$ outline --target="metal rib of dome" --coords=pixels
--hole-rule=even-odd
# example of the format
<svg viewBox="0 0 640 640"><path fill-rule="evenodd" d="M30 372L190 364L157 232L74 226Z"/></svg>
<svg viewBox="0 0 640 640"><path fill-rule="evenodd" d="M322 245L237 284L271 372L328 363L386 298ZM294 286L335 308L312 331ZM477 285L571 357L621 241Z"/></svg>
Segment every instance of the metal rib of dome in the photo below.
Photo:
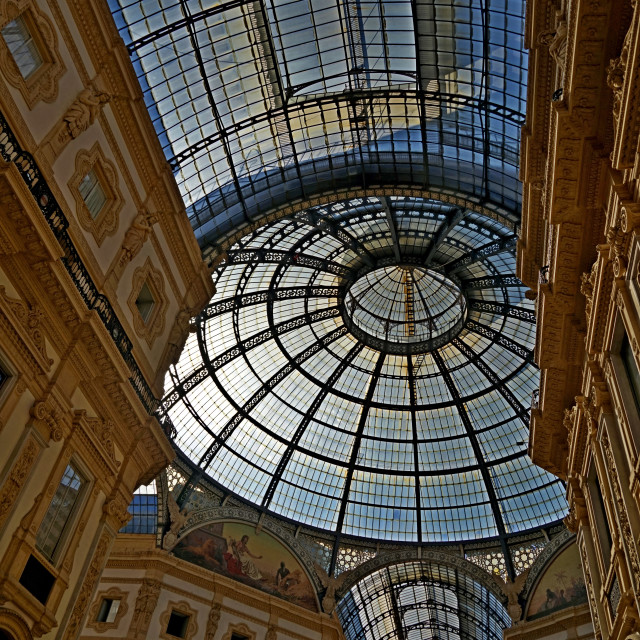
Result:
<svg viewBox="0 0 640 640"><path fill-rule="evenodd" d="M109 0L116 22L133 60L154 125L175 174L193 226L202 245L214 244L237 228L290 201L353 186L414 185L434 193L464 194L487 206L499 207L517 219L520 195L517 173L520 128L524 123L527 59L524 50L524 2L520 0L458 0L454 3L431 0L334 0Z"/></svg>
<svg viewBox="0 0 640 640"><path fill-rule="evenodd" d="M532 305L515 275L514 234L497 220L427 200L368 197L316 208L262 227L235 245L215 274L217 293L198 319L198 334L191 336L178 364L171 370L162 409L177 428L176 446L213 480L258 507L303 524L344 535L400 541L431 542L458 541L509 536L559 519L565 510L563 485L555 478L532 464L527 456L528 407L532 391L538 386L538 372L532 361L535 329ZM376 346L361 340L345 324L350 290L367 275L394 268L438 274L439 282L455 282L466 304L463 325L441 345L394 353L385 338ZM401 320L411 316L405 281L399 299L390 302L388 314ZM433 289L429 303L436 309L439 299Z"/></svg>

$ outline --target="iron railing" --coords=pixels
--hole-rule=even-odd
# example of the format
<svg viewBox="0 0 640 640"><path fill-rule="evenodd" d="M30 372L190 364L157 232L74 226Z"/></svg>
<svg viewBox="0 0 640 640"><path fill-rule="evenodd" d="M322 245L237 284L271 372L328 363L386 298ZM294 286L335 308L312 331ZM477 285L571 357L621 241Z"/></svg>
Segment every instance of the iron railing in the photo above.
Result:
<svg viewBox="0 0 640 640"><path fill-rule="evenodd" d="M68 222L35 161L29 153L22 149L2 113L0 113L0 156L6 161L14 164L31 193L63 251L62 262L88 309L96 311L116 346L130 370L131 374L129 380L141 402L149 414L155 413L159 403L138 366L132 353L133 346L108 299L100 293L78 253L68 233Z"/></svg>

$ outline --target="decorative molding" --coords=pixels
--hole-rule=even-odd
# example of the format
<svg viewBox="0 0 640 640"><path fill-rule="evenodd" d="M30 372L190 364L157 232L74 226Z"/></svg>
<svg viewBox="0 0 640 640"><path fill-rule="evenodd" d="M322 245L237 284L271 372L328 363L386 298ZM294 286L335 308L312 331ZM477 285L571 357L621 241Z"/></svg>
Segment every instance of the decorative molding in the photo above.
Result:
<svg viewBox="0 0 640 640"><path fill-rule="evenodd" d="M130 625L129 632L133 638L146 638L149 625L157 604L161 589L161 583L156 580L148 578L144 578L141 585L136 599L133 617Z"/></svg>
<svg viewBox="0 0 640 640"><path fill-rule="evenodd" d="M522 589L521 594L522 599L526 601L532 593L533 589L546 569L553 557L566 547L575 539L575 535L567 529L562 531L547 544L539 555L532 564L530 568Z"/></svg>
<svg viewBox="0 0 640 640"><path fill-rule="evenodd" d="M579 547L586 587L594 630L595 639L599 640L602 638L602 634L595 591L591 575L591 570L589 564L588 556L586 548L586 543L583 536L578 543L578 547Z"/></svg>
<svg viewBox="0 0 640 640"><path fill-rule="evenodd" d="M34 437L30 436L24 444L0 490L0 530L15 504L24 484L32 469L40 452L40 448Z"/></svg>
<svg viewBox="0 0 640 640"><path fill-rule="evenodd" d="M63 636L65 640L74 640L80 630L81 624L84 618L95 588L98 583L103 567L106 562L109 548L111 544L113 537L106 529L102 534L98 543L94 551L92 560L80 588Z"/></svg>
<svg viewBox="0 0 640 640"><path fill-rule="evenodd" d="M51 367L54 361L47 355L45 340L41 330L41 324L45 318L44 314L38 306L32 305L27 303L22 300L12 298L8 295L4 286L0 285L0 302L5 310L10 310L18 324L30 338L47 372Z"/></svg>
<svg viewBox="0 0 640 640"><path fill-rule="evenodd" d="M96 594L95 600L89 611L88 620L84 627L92 629L98 633L103 633L110 630L115 630L128 610L127 598L128 593L116 587L113 587L105 591L101 591ZM103 622L96 620L103 600L107 598L113 600L119 600L119 604L117 612L113 622Z"/></svg>
<svg viewBox="0 0 640 640"><path fill-rule="evenodd" d="M221 640L231 640L234 633L236 633L244 637L248 640L256 640L256 633L252 631L246 624L240 623L241 624L234 623L230 623L226 633L222 636Z"/></svg>
<svg viewBox="0 0 640 640"><path fill-rule="evenodd" d="M174 611L185 615L189 618L186 630L184 636L179 636L185 640L191 640L198 631L197 618L197 612L189 606L189 603L185 601L177 601L179 602L170 601L167 606L167 609L161 614L159 619L161 628L160 637L165 640L173 640L177 637L167 632L167 628L171 615Z"/></svg>
<svg viewBox="0 0 640 640"><path fill-rule="evenodd" d="M91 234L99 247L107 236L114 234L118 228L119 220L119 214L124 204L124 200L118 185L118 175L115 165L110 161L106 159L97 141L90 150L80 150L76 156L75 165L75 172L69 181L68 185L76 205L77 218L81 226ZM107 199L94 219L89 211L79 189L81 183L91 170L94 170L101 188Z"/></svg>
<svg viewBox="0 0 640 640"><path fill-rule="evenodd" d="M143 266L137 268L133 273L131 293L128 299L128 305L132 313L134 329L137 335L145 341L150 349L154 341L164 330L166 313L168 302L164 289L164 275L152 265L151 259L147 258ZM153 307L146 322L142 317L135 303L145 282L151 292L154 300Z"/></svg>
<svg viewBox="0 0 640 640"><path fill-rule="evenodd" d="M0 608L0 631L7 632L8 636L14 640L33 640L33 637L26 622L16 611L1 607Z"/></svg>
<svg viewBox="0 0 640 640"><path fill-rule="evenodd" d="M0 37L0 71L11 85L19 90L29 109L33 109L39 101L54 102L58 96L58 81L66 70L59 53L56 32L48 17L40 11L35 2L28 0L0 0L0 29L4 28L8 23L19 17L23 19L42 59L42 64L26 78L23 77L5 42L4 38Z"/></svg>

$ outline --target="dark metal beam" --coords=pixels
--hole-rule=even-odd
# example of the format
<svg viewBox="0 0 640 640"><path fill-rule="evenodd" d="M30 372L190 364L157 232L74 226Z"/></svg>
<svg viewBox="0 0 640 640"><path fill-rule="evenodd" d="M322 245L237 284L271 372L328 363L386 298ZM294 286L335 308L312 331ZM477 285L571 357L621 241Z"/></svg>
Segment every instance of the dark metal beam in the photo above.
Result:
<svg viewBox="0 0 640 640"><path fill-rule="evenodd" d="M296 429L288 445L279 462L263 498L261 505L263 507L268 508L283 474L296 447L313 418L328 394L332 391L333 387L337 381L354 359L363 349L364 345L358 342L341 361L329 377L306 411L304 417Z"/></svg>
<svg viewBox="0 0 640 640"><path fill-rule="evenodd" d="M460 397L458 390L448 369L439 351L434 349L432 356L439 370L451 397L457 406L459 414L465 428L466 434L480 468L480 470L492 509L496 525L501 541L505 540L507 534L498 497L477 436L463 402ZM513 581L515 576L510 556L505 558L510 577ZM507 548L505 543L502 548Z"/></svg>
<svg viewBox="0 0 640 640"><path fill-rule="evenodd" d="M524 287L523 283L514 275L496 275L492 276L488 276L463 280L462 281L464 289L468 291L472 290L489 289L509 287Z"/></svg>
<svg viewBox="0 0 640 640"><path fill-rule="evenodd" d="M450 262L443 265L442 269L445 274L450 275L482 259L514 249L518 238L514 235L510 235L497 241L491 242L460 257Z"/></svg>
<svg viewBox="0 0 640 640"><path fill-rule="evenodd" d="M380 197L380 202L384 210L393 244L394 255L398 263L402 262L402 256L398 238L396 222L395 220L389 204L388 198L383 196L384 197Z"/></svg>
<svg viewBox="0 0 640 640"><path fill-rule="evenodd" d="M493 386L505 399L513 409L522 422L528 427L530 418L529 409L524 407L493 369L487 365L481 357L470 347L463 341L456 337L452 342L455 347L470 361L478 368Z"/></svg>
<svg viewBox="0 0 640 640"><path fill-rule="evenodd" d="M252 291L251 293L239 295L223 299L213 304L207 306L201 313L201 317L208 319L229 311L235 308L241 308L267 302L271 299L275 300L304 299L319 297L333 298L332 297L342 298L345 292L345 288L341 286L336 287L304 286L300 287L288 287L275 290Z"/></svg>
<svg viewBox="0 0 640 640"><path fill-rule="evenodd" d="M254 262L278 264L282 265L286 264L307 267L331 273L345 278L349 277L350 271L342 265L319 257L306 255L294 247L286 251L278 250L248 249L231 250L227 252L227 260L228 264L249 264Z"/></svg>
<svg viewBox="0 0 640 640"><path fill-rule="evenodd" d="M192 21L190 21L185 25L188 33L190 42L205 91L207 100L215 121L217 130L222 132L220 142L226 157L232 181L246 221L250 220L242 195L242 191L231 151L227 139L227 135L224 131L223 121L218 109L205 67L198 41L198 37ZM191 16L189 4L186 0L178 0L183 14L187 19Z"/></svg>
<svg viewBox="0 0 640 640"><path fill-rule="evenodd" d="M355 469L362 437L367 420L374 392L377 385L386 356L385 352L381 352L376 362L375 368L371 375L368 388L364 400L356 433L354 435L354 442L349 462L336 525L336 540L333 551L330 568L328 573L331 577L334 573L342 527L344 520L353 474Z"/></svg>
<svg viewBox="0 0 640 640"><path fill-rule="evenodd" d="M432 241L424 258L423 266L429 266L437 250L446 237L455 226L464 218L468 211L467 209L462 209L458 208L453 211L441 225Z"/></svg>
<svg viewBox="0 0 640 640"><path fill-rule="evenodd" d="M318 95L306 98L303 102L296 102L280 109L273 109L255 116L244 119L196 142L171 158L169 163L174 171L184 162L203 149L219 143L221 139L251 126L265 122L276 120L283 109L294 113L300 111L309 106L340 105L347 106L356 100L383 100L387 101L393 98L403 98L412 97L418 100L432 100L451 107L453 109L469 107L475 107L488 110L492 114L498 115L519 126L524 125L524 119L521 113L504 107L471 97L432 91L419 92L369 89L351 89L331 95Z"/></svg>
<svg viewBox="0 0 640 640"><path fill-rule="evenodd" d="M296 215L295 219L315 228L322 230L338 240L344 245L361 257L366 264L371 267L375 267L375 259L372 255L360 241L353 236L334 220L317 212L312 209L308 209Z"/></svg>
<svg viewBox="0 0 640 640"><path fill-rule="evenodd" d="M347 333L347 329L343 326L317 340L301 353L281 367L267 382L263 384L223 427L218 434L213 433L213 442L202 456L198 464L198 469L193 472L188 482L183 488L177 500L179 505L185 504L208 467L229 438L234 432L243 419L247 417L252 409L275 387L294 370L321 350Z"/></svg>
<svg viewBox="0 0 640 640"><path fill-rule="evenodd" d="M269 328L251 336L223 352L194 371L178 385L174 389L172 393L164 398L162 404L162 411L166 412L190 391L208 377L210 373L224 366L236 358L241 356L270 339L296 329L304 325L308 325L332 317L338 317L341 312L338 305L297 316L274 326L275 331Z"/></svg>
<svg viewBox="0 0 640 640"><path fill-rule="evenodd" d="M468 308L471 310L490 313L500 315L507 317L512 317L528 323L535 324L536 320L535 311L515 306L505 303L501 303L493 301L470 298L468 300Z"/></svg>
<svg viewBox="0 0 640 640"><path fill-rule="evenodd" d="M413 355L406 355L409 390L410 392L410 402L413 444L413 456L415 475L414 474L415 490L416 520L417 537L418 543L422 543L421 508L420 483L420 478L418 474L418 469L420 469L420 463L417 443L418 441L417 422L416 411L417 399L415 379L415 375L413 365Z"/></svg>
<svg viewBox="0 0 640 640"><path fill-rule="evenodd" d="M533 363L533 351L514 341L497 331L478 322L468 319L464 325L466 329L475 333L483 336L502 346L512 353L517 355L525 361Z"/></svg>

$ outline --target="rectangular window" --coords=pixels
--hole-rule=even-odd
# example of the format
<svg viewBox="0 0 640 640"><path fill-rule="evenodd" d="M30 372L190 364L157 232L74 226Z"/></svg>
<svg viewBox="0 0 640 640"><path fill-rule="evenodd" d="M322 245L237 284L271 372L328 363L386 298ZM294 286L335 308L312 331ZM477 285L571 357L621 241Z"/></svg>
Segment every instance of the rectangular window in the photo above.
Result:
<svg viewBox="0 0 640 640"><path fill-rule="evenodd" d="M119 599L104 598L101 603L96 620L97 622L112 623L114 622L119 608L120 603Z"/></svg>
<svg viewBox="0 0 640 640"><path fill-rule="evenodd" d="M171 611L166 633L169 635L179 638L184 638L187 632L190 616L184 614L176 611Z"/></svg>
<svg viewBox="0 0 640 640"><path fill-rule="evenodd" d="M595 526L602 551L602 555L605 566L609 565L612 544L612 540L606 513L600 482L594 467L592 467L588 478L588 482L592 499L592 505L594 513L595 522Z"/></svg>
<svg viewBox="0 0 640 640"><path fill-rule="evenodd" d="M640 373L628 338L625 332L620 349L620 356L622 360L627 378L636 404L636 408L640 413Z"/></svg>
<svg viewBox="0 0 640 640"><path fill-rule="evenodd" d="M35 556L30 555L24 568L19 580L20 584L24 587L41 603L45 605L55 581L55 577Z"/></svg>
<svg viewBox="0 0 640 640"><path fill-rule="evenodd" d="M23 78L27 80L43 63L43 59L37 45L30 32L26 21L22 16L18 16L16 19L8 23L1 31L4 40Z"/></svg>
<svg viewBox="0 0 640 640"><path fill-rule="evenodd" d="M102 209L107 200L107 198L98 176L93 168L88 173L82 180L78 188L90 214L92 219L96 218Z"/></svg>
<svg viewBox="0 0 640 640"><path fill-rule="evenodd" d="M47 558L53 562L57 552L61 545L64 535L79 501L83 487L87 482L73 466L69 464L54 495L38 531L36 539L36 548Z"/></svg>

